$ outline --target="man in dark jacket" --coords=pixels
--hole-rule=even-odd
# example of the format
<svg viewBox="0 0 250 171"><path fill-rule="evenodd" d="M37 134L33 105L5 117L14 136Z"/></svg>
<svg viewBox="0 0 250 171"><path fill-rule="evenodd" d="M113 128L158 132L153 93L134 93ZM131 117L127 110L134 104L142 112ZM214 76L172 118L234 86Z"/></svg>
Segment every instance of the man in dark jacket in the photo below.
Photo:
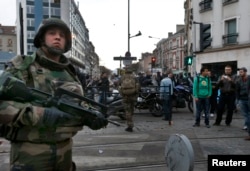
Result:
<svg viewBox="0 0 250 171"><path fill-rule="evenodd" d="M246 139L244 140L250 140L250 76L248 75L247 74L247 69L244 67L238 69L239 71L239 78L237 79L236 86L236 96L238 101L239 107L240 105L240 110L245 119L244 125L243 129L248 131L248 136L244 138Z"/></svg>
<svg viewBox="0 0 250 171"><path fill-rule="evenodd" d="M101 77L99 81L98 85L100 88L99 87L100 93L99 103L106 103L106 100L107 94L109 90L109 83L108 76L106 72L103 72L101 75Z"/></svg>
<svg viewBox="0 0 250 171"><path fill-rule="evenodd" d="M219 126L222 120L222 116L225 109L225 106L227 106L227 113L225 123L229 127L232 121L233 112L235 107L235 91L236 87L235 80L235 76L232 75L232 67L228 65L225 68L225 73L220 77L218 82L217 85L220 90L220 96L218 106L217 115L216 120L214 124L215 126Z"/></svg>

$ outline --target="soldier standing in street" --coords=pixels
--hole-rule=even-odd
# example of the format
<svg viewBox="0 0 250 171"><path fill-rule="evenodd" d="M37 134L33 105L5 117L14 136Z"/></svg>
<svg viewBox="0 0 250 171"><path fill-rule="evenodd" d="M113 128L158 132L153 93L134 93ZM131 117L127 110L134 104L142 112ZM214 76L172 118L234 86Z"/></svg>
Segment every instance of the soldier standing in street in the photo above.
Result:
<svg viewBox="0 0 250 171"><path fill-rule="evenodd" d="M92 129L96 130L105 127L108 123L101 113L96 113L96 117L93 119L85 116L79 117L74 116L70 113L66 113L54 107L45 107L28 102L6 101L0 100L0 123L4 125L6 129L1 129L2 136L11 142L10 163L10 170L15 171L72 171L77 169L72 160L72 137L86 125ZM1 76L1 79L8 77L13 77L23 81L29 87L37 89L47 93L52 94L60 87L72 92L82 95L83 91L73 66L68 59L62 54L71 49L71 33L69 28L62 20L54 18L49 18L42 22L34 39L34 44L37 50L32 56L17 56L12 59L11 64ZM17 95L22 92L16 92ZM3 85L0 85L2 90Z"/></svg>
<svg viewBox="0 0 250 171"><path fill-rule="evenodd" d="M125 110L126 118L127 122L127 126L129 126L124 131L133 132L134 122L133 124L133 119L134 109L135 103L137 99L139 90L139 84L136 78L133 74L132 70L128 68L125 69L125 74L121 77L120 84L121 85L119 89L119 91L123 98L123 102Z"/></svg>

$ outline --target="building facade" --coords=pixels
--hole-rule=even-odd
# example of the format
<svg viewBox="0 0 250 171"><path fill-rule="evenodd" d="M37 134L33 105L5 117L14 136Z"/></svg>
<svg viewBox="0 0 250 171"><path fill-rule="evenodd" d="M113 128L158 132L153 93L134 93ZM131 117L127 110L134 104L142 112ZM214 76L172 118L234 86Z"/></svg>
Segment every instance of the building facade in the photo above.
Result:
<svg viewBox="0 0 250 171"><path fill-rule="evenodd" d="M139 72L144 73L149 72L147 71L152 71L152 67L151 62L152 57L154 57L154 54L153 53L145 52L147 53L142 53L141 55L141 59L139 61Z"/></svg>
<svg viewBox="0 0 250 171"><path fill-rule="evenodd" d="M15 26L4 26L0 24L0 51L5 52L13 53L16 54L17 52L17 43L16 34L16 30Z"/></svg>
<svg viewBox="0 0 250 171"><path fill-rule="evenodd" d="M168 38L161 39L157 44L156 50L155 51L157 54L157 66L162 69L163 72L167 70L168 69L179 71L184 69L184 42L185 38L184 33L184 25L177 25L176 28L176 33L173 34L172 32L168 33Z"/></svg>
<svg viewBox="0 0 250 171"><path fill-rule="evenodd" d="M192 28L189 32L191 40L193 47L193 53L195 56L195 71L199 71L202 65L206 65L212 70L219 74L223 72L225 65L230 65L233 67L233 71L236 73L238 67L245 67L250 69L250 22L249 18L250 12L250 1L248 0L189 0L190 6L186 6L190 9L185 9L193 12L193 23ZM201 51L200 42L200 34L201 24L206 24L210 25L210 29L208 31L211 36L211 46Z"/></svg>
<svg viewBox="0 0 250 171"><path fill-rule="evenodd" d="M72 49L65 54L75 65L79 67L87 73L90 73L90 68L99 68L97 67L89 66L89 62L85 62L90 60L94 61L99 60L98 56L93 49L94 49L93 44L89 40L89 32L82 17L78 8L80 4L76 4L74 0L21 0L17 0L17 16L19 16L17 19L17 42L23 42L23 45L17 46L17 53L22 54L26 54L30 55L34 52L35 48L33 44L33 39L37 31L42 20L50 17L62 19L69 27L72 33ZM96 61L95 64L99 64Z"/></svg>

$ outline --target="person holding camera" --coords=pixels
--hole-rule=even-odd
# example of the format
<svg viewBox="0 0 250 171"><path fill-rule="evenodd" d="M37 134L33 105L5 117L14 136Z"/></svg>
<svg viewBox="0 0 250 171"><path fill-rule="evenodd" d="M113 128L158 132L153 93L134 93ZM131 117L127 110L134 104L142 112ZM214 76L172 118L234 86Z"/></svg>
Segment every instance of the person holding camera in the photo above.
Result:
<svg viewBox="0 0 250 171"><path fill-rule="evenodd" d="M230 65L226 65L228 66L225 66L225 73L220 77L218 81L217 86L220 90L221 93L220 96L218 104L218 107L216 120L214 124L215 126L219 126L222 120L222 116L225 110L225 106L227 106L227 113L225 123L229 127L232 121L232 118L235 106L236 92L236 85L235 80L236 76L232 75L232 68Z"/></svg>

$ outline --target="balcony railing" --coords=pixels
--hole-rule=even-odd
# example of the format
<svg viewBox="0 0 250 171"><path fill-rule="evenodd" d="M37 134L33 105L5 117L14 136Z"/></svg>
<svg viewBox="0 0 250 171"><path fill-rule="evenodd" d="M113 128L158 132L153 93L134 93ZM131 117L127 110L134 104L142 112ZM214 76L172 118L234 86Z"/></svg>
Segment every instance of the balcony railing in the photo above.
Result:
<svg viewBox="0 0 250 171"><path fill-rule="evenodd" d="M200 8L200 12L204 12L205 11L213 9L212 8L212 0L204 0L199 3Z"/></svg>
<svg viewBox="0 0 250 171"><path fill-rule="evenodd" d="M224 41L224 45L228 45L237 44L238 42L237 41L238 33L230 33L232 34L223 35L222 37Z"/></svg>
<svg viewBox="0 0 250 171"><path fill-rule="evenodd" d="M239 1L237 0L223 0L223 4L224 6L230 4L237 2Z"/></svg>

